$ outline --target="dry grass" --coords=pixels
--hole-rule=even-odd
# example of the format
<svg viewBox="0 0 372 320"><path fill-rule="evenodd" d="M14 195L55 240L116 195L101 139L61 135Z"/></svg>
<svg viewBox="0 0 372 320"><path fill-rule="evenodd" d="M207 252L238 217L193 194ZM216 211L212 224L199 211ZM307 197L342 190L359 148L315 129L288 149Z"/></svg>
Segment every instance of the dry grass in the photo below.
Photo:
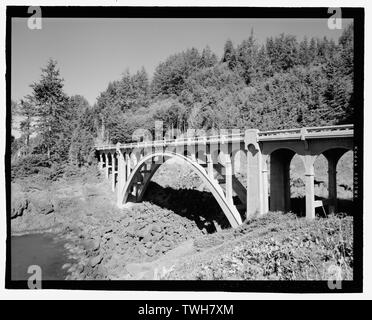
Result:
<svg viewBox="0 0 372 320"><path fill-rule="evenodd" d="M341 268L343 279L352 279L353 261L353 235L352 230L353 220L349 217L340 217L332 216L326 219L320 219L310 222L291 214L271 213L264 217L251 220L237 229L224 232L219 235L208 235L194 243L201 251L198 255L179 264L166 278L171 279L229 280L237 279L242 280L327 280L331 278L331 273L335 266Z"/></svg>

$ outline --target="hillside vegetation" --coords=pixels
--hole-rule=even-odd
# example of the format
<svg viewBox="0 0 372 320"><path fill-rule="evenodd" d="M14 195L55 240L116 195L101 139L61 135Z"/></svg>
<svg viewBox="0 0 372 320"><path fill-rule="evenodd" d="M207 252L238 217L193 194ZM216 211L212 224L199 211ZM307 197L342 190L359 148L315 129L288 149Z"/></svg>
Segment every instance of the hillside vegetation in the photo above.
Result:
<svg viewBox="0 0 372 320"><path fill-rule="evenodd" d="M334 216L309 222L304 219L299 219L292 214L270 213L263 217L251 219L237 229L224 231L196 239L194 244L199 253L185 258L177 262L171 272L164 277L168 279L197 280L327 280L332 278L335 267L340 267L343 280L351 280L353 276L353 219Z"/></svg>

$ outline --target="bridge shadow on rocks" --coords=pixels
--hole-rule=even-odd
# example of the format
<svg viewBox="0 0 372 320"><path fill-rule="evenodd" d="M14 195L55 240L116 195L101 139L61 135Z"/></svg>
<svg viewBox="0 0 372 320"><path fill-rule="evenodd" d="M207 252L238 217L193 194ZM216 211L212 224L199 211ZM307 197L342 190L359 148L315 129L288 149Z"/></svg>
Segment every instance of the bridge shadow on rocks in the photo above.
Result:
<svg viewBox="0 0 372 320"><path fill-rule="evenodd" d="M143 200L154 204L172 211L178 215L194 221L198 228L205 233L213 233L222 229L230 228L229 222L223 213L219 205L210 192L196 190L194 189L174 189L170 187L163 187L155 182L151 181L144 196Z"/></svg>
<svg viewBox="0 0 372 320"><path fill-rule="evenodd" d="M201 191L194 189L174 189L170 187L163 187L155 182L151 181L145 194L143 200L154 204L162 208L170 210L176 214L195 222L198 228L204 232L210 234L220 230L230 228L230 225L217 202L211 193L206 191ZM291 197L291 211L299 217L305 217L306 207L305 197ZM354 208L352 199L338 199L337 206L337 212L349 216L353 216ZM324 206L316 208L316 215L320 218L326 218L328 215L328 206L325 201ZM327 199L316 196L315 199L326 201ZM243 213L242 220L245 221L245 216Z"/></svg>

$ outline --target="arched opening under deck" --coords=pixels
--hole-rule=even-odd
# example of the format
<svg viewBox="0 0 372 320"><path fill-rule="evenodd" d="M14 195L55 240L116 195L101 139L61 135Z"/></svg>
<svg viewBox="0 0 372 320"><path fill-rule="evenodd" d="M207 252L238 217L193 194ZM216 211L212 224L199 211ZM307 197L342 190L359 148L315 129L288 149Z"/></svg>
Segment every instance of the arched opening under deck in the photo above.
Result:
<svg viewBox="0 0 372 320"><path fill-rule="evenodd" d="M316 157L313 164L314 170L314 194L315 212L317 216L323 217L331 213L341 212L351 214L352 212L353 190L353 152L345 148L332 148L324 151ZM289 149L277 149L268 156L267 164L269 180L269 211L291 211L301 216L306 216L306 182L304 161L301 156Z"/></svg>
<svg viewBox="0 0 372 320"><path fill-rule="evenodd" d="M291 166L291 162L295 155L295 151L288 149L277 149L271 153L268 161L269 179L269 211L281 211L285 212L291 210L291 172L290 168Z"/></svg>
<svg viewBox="0 0 372 320"><path fill-rule="evenodd" d="M315 185L315 197L317 201L318 199L316 211L318 216L324 216L330 214L342 212L343 213L352 214L353 190L353 151L345 148L333 148L325 151L317 157L314 163L314 167L315 177L314 181Z"/></svg>

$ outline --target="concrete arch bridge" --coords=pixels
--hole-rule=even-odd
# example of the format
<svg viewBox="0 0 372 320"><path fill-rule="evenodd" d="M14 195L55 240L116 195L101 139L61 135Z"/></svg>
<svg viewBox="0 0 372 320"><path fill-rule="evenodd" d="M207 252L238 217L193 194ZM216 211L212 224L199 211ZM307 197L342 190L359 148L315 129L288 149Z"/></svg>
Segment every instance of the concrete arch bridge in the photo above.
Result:
<svg viewBox="0 0 372 320"><path fill-rule="evenodd" d="M232 227L236 227L242 224L242 216L238 209L243 209L246 217L255 214L264 214L270 211L288 211L290 207L290 162L294 155L299 155L303 162L305 169L306 215L309 220L315 218L315 208L317 204L314 191L314 162L319 155L323 154L328 162L328 197L329 211L333 213L336 209L337 198L336 167L338 161L345 152L353 150L354 142L353 124L339 126L315 127L306 127L286 130L264 131L249 129L244 132L235 129L217 135L198 137L186 137L134 143L110 145L102 144L95 147L99 160L99 168L105 172L106 178L112 180L112 190L117 193L117 204L120 208L128 201L141 201L152 177L160 166L169 158L175 158L182 159L184 164L190 166L199 176L217 201ZM244 152L246 161L242 165L246 167L247 177L245 186L236 177L235 159L239 153ZM234 203L234 196L240 200L240 207ZM269 195L269 178L270 180L270 198Z"/></svg>

